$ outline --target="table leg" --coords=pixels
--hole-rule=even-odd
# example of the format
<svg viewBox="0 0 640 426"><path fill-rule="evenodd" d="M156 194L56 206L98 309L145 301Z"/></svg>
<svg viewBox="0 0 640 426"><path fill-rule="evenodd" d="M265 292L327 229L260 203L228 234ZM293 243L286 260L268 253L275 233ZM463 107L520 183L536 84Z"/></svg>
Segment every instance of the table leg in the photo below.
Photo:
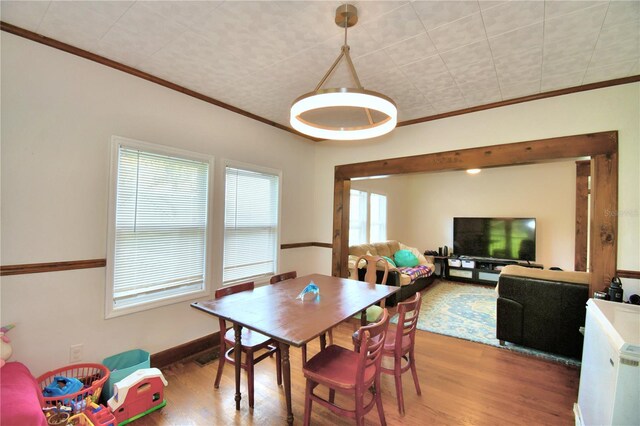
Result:
<svg viewBox="0 0 640 426"><path fill-rule="evenodd" d="M366 309L361 312L361 319L360 317L361 322L361 326L366 326L367 324L367 314Z"/></svg>
<svg viewBox="0 0 640 426"><path fill-rule="evenodd" d="M322 333L319 337L320 337L320 344L321 350L324 350L326 347L326 333Z"/></svg>
<svg viewBox="0 0 640 426"><path fill-rule="evenodd" d="M241 363L241 353L242 349L241 340L241 334L242 326L234 323L235 340L234 353L235 380L236 390L235 396L236 406L236 410L240 410L241 393L240 390Z"/></svg>
<svg viewBox="0 0 640 426"><path fill-rule="evenodd" d="M291 376L289 354L289 345L281 342L279 343L281 352L282 368L284 385L287 410L287 421L288 425L292 425L293 423L292 402L291 397Z"/></svg>

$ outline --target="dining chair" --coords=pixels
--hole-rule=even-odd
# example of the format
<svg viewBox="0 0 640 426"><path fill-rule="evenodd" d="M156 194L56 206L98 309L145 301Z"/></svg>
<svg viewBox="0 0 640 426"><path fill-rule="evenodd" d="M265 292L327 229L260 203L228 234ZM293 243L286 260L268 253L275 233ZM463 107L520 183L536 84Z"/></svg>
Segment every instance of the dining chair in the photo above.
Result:
<svg viewBox="0 0 640 426"><path fill-rule="evenodd" d="M279 274L273 275L270 280L270 284L275 284L285 280L297 278L297 271L290 271ZM301 347L302 352L302 356L303 366L307 361L307 348L306 344ZM330 328L328 332L330 344L333 344L333 338L332 331Z"/></svg>
<svg viewBox="0 0 640 426"><path fill-rule="evenodd" d="M275 284L282 281L290 279L293 279L297 277L297 272L295 271L290 271L284 273L273 275L270 280L270 284Z"/></svg>
<svg viewBox="0 0 640 426"><path fill-rule="evenodd" d="M392 357L394 361L393 368L382 367L382 372L394 376L397 396L398 408L400 414L404 414L404 405L401 375L405 372L411 369L412 374L417 394L421 396L421 391L417 374L416 364L414 355L415 337L421 304L421 295L418 291L412 300L398 303L398 321L396 327L390 327L386 336L383 348L383 357ZM402 363L403 359L406 363L403 367Z"/></svg>
<svg viewBox="0 0 640 426"><path fill-rule="evenodd" d="M354 346L354 351L335 345L328 346L325 350L312 357L303 368L303 373L306 379L304 425L309 426L313 401L339 415L354 419L358 425L364 425L364 416L376 405L381 425L386 425L381 396L380 380L382 353L390 316L385 308L379 321L359 328ZM335 391L345 394L353 395L355 399L355 409L346 409L335 404ZM313 390L319 385L329 388L329 398L325 399L317 395ZM372 399L365 406L365 394L368 391L372 393Z"/></svg>
<svg viewBox="0 0 640 426"><path fill-rule="evenodd" d="M281 360L280 351L277 342L266 336L259 333L243 327L241 334L241 345L244 356L244 363L241 362L241 368L247 372L247 376L249 400L249 407L254 408L254 365L266 358L272 356L275 352L276 358L276 364L277 384L281 386L282 382ZM235 366L233 354L235 342L235 335L233 327L227 328L226 322L223 318L219 318L220 332L225 334L221 341L220 357L214 387L218 389L225 363L228 362ZM244 291L254 290L254 282L247 282L218 289L215 293L215 299L217 299ZM256 358L255 353L262 350L267 350Z"/></svg>
<svg viewBox="0 0 640 426"><path fill-rule="evenodd" d="M371 284L386 284L387 279L389 272L389 264L384 258L380 256L363 255L357 258L355 265L357 269L359 266L361 261L365 260L366 269L364 281ZM377 321L381 315L385 305L385 300L383 299L380 306L376 305L372 305L366 309L366 322L369 323ZM383 263L384 271L382 280L378 283L377 280L377 269L378 263ZM360 321L361 317L361 313L359 313L352 317Z"/></svg>

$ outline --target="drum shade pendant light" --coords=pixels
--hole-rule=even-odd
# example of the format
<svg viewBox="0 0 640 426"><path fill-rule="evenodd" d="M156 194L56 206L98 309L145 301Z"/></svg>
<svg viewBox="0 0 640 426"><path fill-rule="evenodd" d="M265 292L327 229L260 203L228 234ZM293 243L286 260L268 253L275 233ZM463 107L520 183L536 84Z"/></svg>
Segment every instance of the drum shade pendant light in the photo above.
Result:
<svg viewBox="0 0 640 426"><path fill-rule="evenodd" d="M350 48L347 43L347 28L356 25L358 20L356 6L345 4L336 9L335 23L344 30L344 44L338 57L313 91L298 97L292 104L290 116L290 124L295 130L310 136L323 139L344 140L354 140L367 139L383 135L394 129L397 123L397 109L393 100L382 94L369 90L365 90L361 84L350 56ZM343 87L323 89L323 86L344 58L356 87L347 88Z"/></svg>

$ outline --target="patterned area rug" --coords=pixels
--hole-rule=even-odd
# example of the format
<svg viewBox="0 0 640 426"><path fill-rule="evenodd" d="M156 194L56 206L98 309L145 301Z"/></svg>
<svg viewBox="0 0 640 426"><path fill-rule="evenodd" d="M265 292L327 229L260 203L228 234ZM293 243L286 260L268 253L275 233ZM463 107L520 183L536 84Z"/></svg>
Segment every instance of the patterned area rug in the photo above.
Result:
<svg viewBox="0 0 640 426"><path fill-rule="evenodd" d="M580 366L579 360L561 356L513 344L507 342L505 346L501 346L496 338L496 305L497 295L493 286L454 283L450 281L439 280L424 293L418 325L418 329L464 339L498 347L572 366Z"/></svg>

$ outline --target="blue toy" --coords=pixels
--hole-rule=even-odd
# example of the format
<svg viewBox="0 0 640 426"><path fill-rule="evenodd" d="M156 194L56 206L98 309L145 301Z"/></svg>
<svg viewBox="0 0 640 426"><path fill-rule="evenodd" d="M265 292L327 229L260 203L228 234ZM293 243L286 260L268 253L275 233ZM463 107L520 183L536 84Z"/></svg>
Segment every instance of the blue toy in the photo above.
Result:
<svg viewBox="0 0 640 426"><path fill-rule="evenodd" d="M83 388L84 384L79 380L75 378L69 378L62 376L54 376L52 383L44 388L43 393L44 397L49 397L62 396L75 393L79 391Z"/></svg>

